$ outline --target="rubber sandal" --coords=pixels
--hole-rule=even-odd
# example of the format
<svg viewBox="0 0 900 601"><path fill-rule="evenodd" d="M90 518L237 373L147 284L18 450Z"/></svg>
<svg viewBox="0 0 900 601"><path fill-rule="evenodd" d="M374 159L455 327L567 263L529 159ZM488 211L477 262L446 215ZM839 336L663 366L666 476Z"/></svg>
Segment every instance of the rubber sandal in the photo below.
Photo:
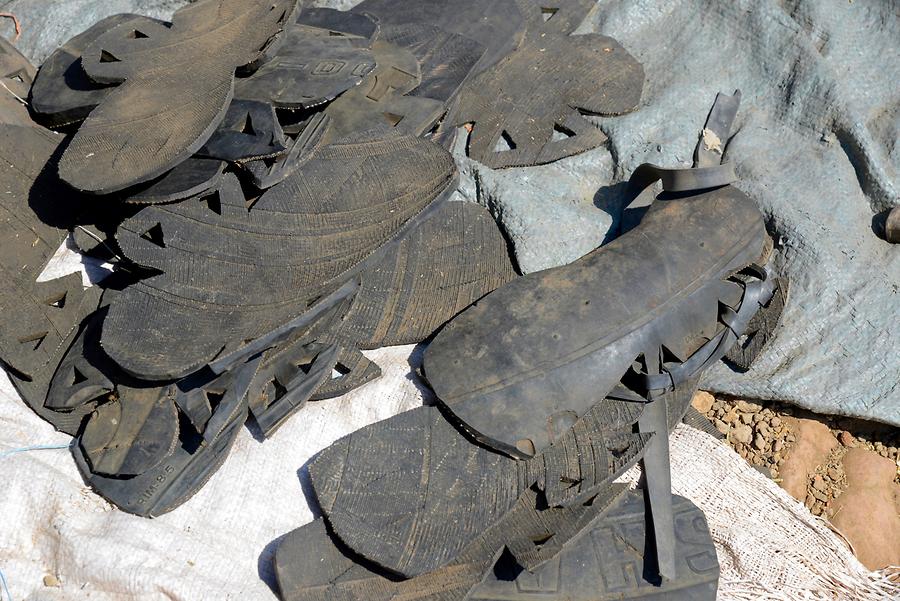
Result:
<svg viewBox="0 0 900 601"><path fill-rule="evenodd" d="M538 493L528 489L503 519L477 536L451 565L411 579L401 580L380 571L357 556L328 531L325 521L320 519L288 534L280 543L275 553L274 564L282 601L388 601L402 599L410 601L427 600L453 601L467 599L470 591L476 589L493 563L498 560L505 546L527 549L530 556L546 561L567 548L568 542L585 526L608 510L623 496L623 487L618 486L594 498L588 503L571 508L543 507Z"/></svg>
<svg viewBox="0 0 900 601"><path fill-rule="evenodd" d="M73 138L59 165L60 176L77 189L99 194L115 192L160 176L191 156L208 140L224 117L232 98L235 69L255 61L291 18L295 5L294 0L203 0L186 6L175 13L171 27L146 28L136 31L126 24L118 26L96 40L82 55L82 65L89 78L98 83L113 83L124 80L87 118Z"/></svg>
<svg viewBox="0 0 900 601"><path fill-rule="evenodd" d="M180 390L178 385L168 387L135 389L119 386L120 399L101 404L87 421L79 444L72 449L75 460L86 481L96 492L124 511L144 517L155 517L171 511L191 498L208 480L223 463L247 415L246 390L256 364L251 362L236 372L198 382L187 391ZM198 397L206 400L202 405L190 404ZM181 421L176 409L190 417Z"/></svg>
<svg viewBox="0 0 900 601"><path fill-rule="evenodd" d="M602 490L608 490L612 481L639 459L649 436L608 429L602 407L562 434L558 443L530 461L516 461L471 443L433 407L419 408L367 427L338 441L312 460L308 467L312 485L323 513L337 537L353 551L384 570L406 577L418 576L451 564L474 538L503 519L525 492L535 485L547 501L576 485L579 491L571 496L566 506L577 506ZM560 478L560 474L577 476L572 482Z"/></svg>
<svg viewBox="0 0 900 601"><path fill-rule="evenodd" d="M163 273L129 287L112 305L103 333L103 347L127 373L148 380L176 379L192 373L219 355L260 336L304 312L311 302L351 279L382 257L391 243L429 217L454 188L456 169L450 154L422 138L400 137L387 140L357 138L323 148L287 180L254 200L247 200L235 176L226 174L216 195L174 205L148 207L120 226L117 240L126 257L138 264Z"/></svg>
<svg viewBox="0 0 900 601"><path fill-rule="evenodd" d="M274 108L269 103L252 100L234 99L231 104L224 119L210 139L197 152L197 156L223 160L235 163L239 163L266 158L276 158L285 154L288 149L285 136L278 121Z"/></svg>
<svg viewBox="0 0 900 601"><path fill-rule="evenodd" d="M164 384L137 381L118 370L99 346L100 330L106 306L89 318L54 375L45 408L52 413L87 416L72 452L85 480L95 491L124 511L146 517L154 517L172 510L193 496L222 464L247 414L246 392L259 360L252 357L221 376L207 368L179 382Z"/></svg>
<svg viewBox="0 0 900 601"><path fill-rule="evenodd" d="M566 35L572 34L598 4L592 0L558 0L547 2L543 0L517 0L518 5L525 18L528 33L532 35L551 32Z"/></svg>
<svg viewBox="0 0 900 601"><path fill-rule="evenodd" d="M425 354L424 371L441 402L485 444L517 456L523 443L539 451L548 445L547 420L562 411L580 415L600 397L622 384L651 401L656 392L693 377L725 354L772 291L772 277L764 269L753 269L740 279L734 275L761 257L765 238L764 219L752 201L735 188L727 185L654 204L639 227L572 264L519 278L490 295L446 326ZM705 170L727 180L733 177L733 168L729 164ZM703 168L672 177L693 184ZM592 328L566 326L574 324L597 324ZM639 189L652 178L640 179ZM646 169L638 168L632 181Z"/></svg>
<svg viewBox="0 0 900 601"><path fill-rule="evenodd" d="M251 76L236 80L235 95L239 98L269 102L277 108L292 109L309 109L329 102L347 90L359 84L375 67L375 58L368 47L369 39L344 34L329 28L312 27L298 22L286 28L281 37L283 42L277 53ZM362 29L373 34L377 28L374 22L362 15L346 13L346 20L339 20L330 12L323 14L320 8L313 16L341 29ZM305 10L300 13L301 22L306 15Z"/></svg>
<svg viewBox="0 0 900 601"><path fill-rule="evenodd" d="M466 79L473 73L485 54L486 50L485 46L472 39L456 33L449 32L425 23L384 26L378 39L410 51L420 64L421 74L421 82L415 89L409 92L408 96L426 98L448 103L453 99Z"/></svg>
<svg viewBox="0 0 900 601"><path fill-rule="evenodd" d="M304 7L297 19L297 23L308 27L327 31L327 35L332 37L341 36L354 39L363 44L367 45L376 39L380 29L378 23L370 16L352 12L328 8L312 7Z"/></svg>
<svg viewBox="0 0 900 601"><path fill-rule="evenodd" d="M4 314L11 319L26 319L40 330L19 330L33 332L14 341L36 354L47 349L41 358L31 363L27 371L21 371L7 364L7 357L15 356L18 364L25 354L9 355L7 341L3 339L0 358L10 381L27 406L56 429L70 435L76 435L90 411L90 407L79 407L72 411L58 412L45 407L46 397L59 362L70 345L76 342L80 324L100 304L101 290L96 287L83 289L80 274L71 275L37 286L37 293L50 293L48 300L56 300L48 304L37 301L22 302L25 296L15 297L21 307L16 311L9 311ZM34 316L43 313L44 322L38 321ZM5 304L9 300L4 293L1 300ZM20 342L25 337L38 339ZM48 314L59 311L59 315Z"/></svg>
<svg viewBox="0 0 900 601"><path fill-rule="evenodd" d="M359 86L347 92L328 106L324 111L330 119L330 125L325 137L325 141L335 141L364 132L369 132L373 135L384 136L390 133L420 136L431 128L445 112L444 103L433 99L408 96L421 83L421 71L418 62L412 52L379 40L371 46L378 65L363 81Z"/></svg>
<svg viewBox="0 0 900 601"><path fill-rule="evenodd" d="M566 22L582 20L593 4L585 0L579 0L565 3L560 7L521 1L514 5L493 3L490 9L504 13L505 24L495 31L485 24L484 7L478 7L478 17L470 12L475 6L469 2L449 2L452 12L445 12L449 5L438 6L433 2L418 3L414 11L400 11L386 2L365 2L354 10L372 11L382 19L379 39L412 52L421 66L421 83L406 96L433 99L447 104L456 96L467 79L490 68L513 50L521 41L526 27L536 30L569 33L576 25L566 28ZM554 28L549 28L550 14Z"/></svg>
<svg viewBox="0 0 900 601"><path fill-rule="evenodd" d="M389 27L417 25L423 25L473 40L483 51L473 72L477 73L485 70L513 51L522 41L526 27L526 19L515 0L497 0L487 3L476 0L421 0L411 4L398 3L394 0L364 0L350 11L375 16L383 31Z"/></svg>
<svg viewBox="0 0 900 601"><path fill-rule="evenodd" d="M377 265L365 271L361 276L360 290L350 311L343 322L339 337L343 345L348 341L361 350L417 343L427 338L450 319L485 295L516 277L504 238L488 210L474 203L451 202L440 206L433 217L399 241Z"/></svg>
<svg viewBox="0 0 900 601"><path fill-rule="evenodd" d="M125 24L137 31L145 28L165 25L161 21L133 14L117 14L97 22L85 31L71 39L48 56L40 67L31 90L30 105L37 119L46 127L59 128L83 121L108 95L112 89L109 85L97 84L88 77L81 65L82 54L96 40L118 26Z"/></svg>
<svg viewBox="0 0 900 601"><path fill-rule="evenodd" d="M620 115L634 110L640 101L644 77L643 67L613 38L595 34L572 36L539 30L528 35L522 45L493 68L468 81L461 92L458 110L448 119L455 125L474 124L468 146L468 156L494 169L545 164L597 147L607 140L601 130L581 116L584 112L601 115Z"/></svg>
<svg viewBox="0 0 900 601"><path fill-rule="evenodd" d="M550 562L536 570L528 571L510 554L504 554L487 574L483 582L466 597L469 601L544 599L548 601L609 601L625 599L656 599L702 601L715 601L720 573L715 547L703 512L684 497L673 497L677 561L676 578L667 582L659 582L655 577L654 554L647 538L647 517L642 496L638 491L628 493L623 502L616 504L566 544L561 553Z"/></svg>
<svg viewBox="0 0 900 601"><path fill-rule="evenodd" d="M29 124L31 120L27 107L27 101L29 90L35 76L35 69L28 59L21 54L12 43L3 38L0 42L0 124L23 125Z"/></svg>
<svg viewBox="0 0 900 601"><path fill-rule="evenodd" d="M204 194L216 188L222 176L227 163L225 161L194 156L183 162L167 173L153 181L129 190L125 202L132 204L164 204L178 201Z"/></svg>
<svg viewBox="0 0 900 601"><path fill-rule="evenodd" d="M0 161L5 167L0 174L0 227L3 243L0 273L6 284L0 292L0 302L5 324L0 333L0 359L12 383L24 400L36 413L62 431L74 432L80 423L80 417L57 415L44 409L44 398L54 370L74 337L83 318L97 307L100 294L97 288L83 289L81 274L72 274L48 281L37 281L50 259L64 241L79 209L78 199L55 177L54 171L62 136L28 122L22 125L0 124Z"/></svg>
<svg viewBox="0 0 900 601"><path fill-rule="evenodd" d="M761 307L771 304L775 281L769 269L755 265L766 247L763 217L750 199L728 184L735 178L731 164L711 164L722 157L721 150L710 145L711 135L704 135L694 170L669 170L645 164L636 170L629 185L639 192L661 178L669 197L660 197L635 229L571 265L526 276L496 291L448 325L425 353L425 372L441 403L479 442L515 456L527 456L551 443L547 431L557 414L579 416L600 394L646 404L638 420L638 431L652 435L643 457L659 572L663 579L674 579L676 570L666 432L671 426L667 395L687 381L692 390L699 375L733 347ZM719 95L706 125L719 129L725 141L740 97ZM596 329L564 327L568 323L610 324ZM593 374L589 381L579 375L584 371ZM453 382L454 375L468 380Z"/></svg>
<svg viewBox="0 0 900 601"><path fill-rule="evenodd" d="M245 161L239 164L244 174L257 189L264 190L271 188L287 179L318 152L325 144L325 135L330 125L330 119L325 113L316 113L298 125L296 132L285 132L288 149L286 153L280 157L264 157L258 160Z"/></svg>
<svg viewBox="0 0 900 601"><path fill-rule="evenodd" d="M110 300L89 318L54 375L46 401L46 409L52 412L89 417L78 433L78 444L73 453L82 474L95 491L124 511L147 517L154 517L173 510L199 491L224 461L237 433L247 417L247 392L265 349L293 336L295 331L352 296L355 286L344 286L312 310L236 353L223 357L181 380L167 383L141 381L122 373L100 347L100 333ZM120 293L110 290L112 297Z"/></svg>
<svg viewBox="0 0 900 601"><path fill-rule="evenodd" d="M744 332L738 339L735 345L725 354L723 361L736 371L745 372L751 368L752 364L776 333L785 307L789 300L790 282L786 277L775 277L773 281L774 289L769 301L761 306L759 310L750 320Z"/></svg>
<svg viewBox="0 0 900 601"><path fill-rule="evenodd" d="M358 283L351 281L298 318L240 349L235 356L241 357L258 349L263 353L248 390L249 407L252 415L265 436L269 436L308 401L320 386L333 376L342 352L332 340L331 331L338 330L358 292ZM232 360L230 355L214 363L216 371L224 371Z"/></svg>
<svg viewBox="0 0 900 601"><path fill-rule="evenodd" d="M347 307L332 312L285 342L267 351L250 389L250 410L264 434L269 437L289 417L307 402L340 396L380 376L381 369L362 355L361 350L422 342L452 317L489 292L511 280L515 275L502 235L487 210L472 203L448 202L439 208L433 217L398 241L382 260L362 273L358 290Z"/></svg>

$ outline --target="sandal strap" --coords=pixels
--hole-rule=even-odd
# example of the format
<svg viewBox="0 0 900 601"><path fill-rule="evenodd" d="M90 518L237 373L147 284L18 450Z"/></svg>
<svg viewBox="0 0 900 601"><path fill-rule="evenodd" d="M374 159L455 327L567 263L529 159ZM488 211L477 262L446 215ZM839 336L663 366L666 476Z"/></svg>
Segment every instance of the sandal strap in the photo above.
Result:
<svg viewBox="0 0 900 601"><path fill-rule="evenodd" d="M634 172L629 182L629 187L632 192L639 193L661 180L663 184L663 189L667 192L686 192L702 190L726 186L738 180L733 163L727 162L723 164L706 167L690 168L664 168L648 163L640 165Z"/></svg>
<svg viewBox="0 0 900 601"><path fill-rule="evenodd" d="M651 393L651 399L694 377L723 357L745 332L751 319L760 308L768 303L774 293L775 279L770 268L753 265L748 268L755 280L744 284L744 294L738 311L726 306L721 307L719 319L726 327L701 347L686 360L682 362L671 362L663 365L660 374L638 374L640 385Z"/></svg>

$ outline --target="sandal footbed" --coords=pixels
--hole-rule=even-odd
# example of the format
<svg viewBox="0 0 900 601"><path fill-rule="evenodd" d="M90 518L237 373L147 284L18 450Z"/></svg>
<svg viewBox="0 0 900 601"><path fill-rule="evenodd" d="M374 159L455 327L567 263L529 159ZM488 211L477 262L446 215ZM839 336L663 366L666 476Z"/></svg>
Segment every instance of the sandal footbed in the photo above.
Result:
<svg viewBox="0 0 900 601"><path fill-rule="evenodd" d="M382 136L392 133L419 136L430 128L440 117L444 110L444 103L435 100L405 95L417 87L421 81L421 71L419 63L410 51L385 41L379 40L373 44L372 49L377 65L362 81L358 86L348 91L328 106L324 111L330 119L330 126L324 137L326 141L335 141L344 139L360 132L372 132Z"/></svg>
<svg viewBox="0 0 900 601"><path fill-rule="evenodd" d="M377 18L382 28L415 24L422 24L474 40L484 49L477 68L483 70L497 62L516 48L523 38L527 24L526 19L515 0L497 0L487 3L477 0L423 0L401 7L393 0L365 0L350 10L354 12L372 15Z"/></svg>
<svg viewBox="0 0 900 601"><path fill-rule="evenodd" d="M325 521L320 519L287 535L277 548L274 561L282 601L387 601L401 599L412 601L462 601L482 580L492 564L500 558L504 546L529 547L547 562L564 549L567 542L589 523L608 510L622 496L623 486L614 486L586 503L571 507L544 507L538 493L529 488L502 519L477 535L450 565L411 579L399 580L383 573L354 554L328 531Z"/></svg>
<svg viewBox="0 0 900 601"><path fill-rule="evenodd" d="M511 280L515 275L502 235L487 210L473 203L448 202L441 206L433 217L398 241L381 261L361 273L359 288L348 310L332 312L295 337L267 351L250 391L251 410L267 437L308 400L318 400L340 396L380 376L380 368L363 356L360 350L421 342L455 315L492 290ZM319 365L324 359L323 350L330 346L338 348L329 365ZM288 407L277 408L279 403L286 403Z"/></svg>
<svg viewBox="0 0 900 601"><path fill-rule="evenodd" d="M284 42L274 57L249 77L237 79L235 87L236 97L271 102L274 107L290 109L308 109L328 102L360 83L375 67L375 57L368 47L359 45L354 38L331 34L329 30L295 24L288 27L282 35Z"/></svg>
<svg viewBox="0 0 900 601"><path fill-rule="evenodd" d="M425 354L424 373L441 402L483 443L505 451L515 450L524 438L539 451L549 445L548 423L553 415L568 411L579 417L602 395L614 388L636 359L658 360L661 350L683 361L720 331L719 304L738 307L744 288L725 279L760 257L766 233L762 216L750 199L731 186L672 201L657 201L639 227L570 265L531 274L500 288L457 317L440 332Z"/></svg>
<svg viewBox="0 0 900 601"><path fill-rule="evenodd" d="M59 165L60 176L75 188L97 194L111 193L148 181L165 173L192 155L208 140L224 117L233 96L235 69L254 61L291 18L296 3L292 0L269 2L258 0L203 0L184 7L175 13L171 27L144 27L137 33L125 23L99 37L82 55L82 66L90 78L99 83L121 82L87 118L73 138Z"/></svg>
<svg viewBox="0 0 900 601"><path fill-rule="evenodd" d="M656 598L677 601L715 601L720 570L715 547L703 512L687 499L673 495L673 507L675 528L676 578L662 582L652 575L655 570L652 547L648 542L648 518L642 491L631 491L623 501L595 520L568 543L557 557L538 569L528 571L509 554L505 554L486 574L484 581L467 596L468 601L485 601L499 599L514 601L533 599L537 596L548 601L608 601L637 598Z"/></svg>
<svg viewBox="0 0 900 601"><path fill-rule="evenodd" d="M602 404L574 427L568 423L557 444L529 461L518 461L490 451L469 441L434 407L419 408L365 428L338 441L315 458L309 465L310 478L320 506L337 537L356 553L391 573L409 577L424 574L451 563L476 536L502 519L526 490L535 485L548 504L552 498L572 507L609 485L613 479L638 460L650 436L632 433L630 427L615 428L622 416Z"/></svg>
<svg viewBox="0 0 900 601"><path fill-rule="evenodd" d="M29 406L58 429L69 432L76 431L84 415L59 415L44 409L44 399L54 371L74 338L84 317L97 308L101 291L95 288L84 289L81 274L71 274L48 281L37 281L49 260L65 240L80 208L77 197L55 176L55 162L63 137L31 123L19 125L0 124L0 229L4 243L0 264L0 273L7 284L0 292L0 304L6 325L0 332L0 360L9 373L13 384Z"/></svg>
<svg viewBox="0 0 900 601"><path fill-rule="evenodd" d="M250 206L234 176L223 177L218 194L173 205L149 207L121 225L116 239L128 259L164 273L131 286L113 303L104 327L102 346L126 372L147 379L175 379L194 372L215 357L225 347L256 338L304 312L313 299L323 296L380 259L394 241L432 215L451 190L456 170L451 156L438 146L421 138L401 137L382 140L355 139L323 148L287 180L266 192Z"/></svg>
<svg viewBox="0 0 900 601"><path fill-rule="evenodd" d="M522 167L549 163L599 146L607 140L601 130L582 117L582 112L604 115L619 115L634 110L640 101L644 77L643 67L613 38L595 34L571 36L554 33L527 35L523 44L494 67L467 82L460 94L460 105L452 120L458 125L474 123L468 145L468 156L492 168Z"/></svg>
<svg viewBox="0 0 900 601"><path fill-rule="evenodd" d="M164 25L161 21L133 14L117 14L101 20L54 51L42 64L31 88L30 105L38 119L48 127L61 127L82 121L104 100L112 89L109 85L98 84L92 81L83 70L81 62L82 54L94 41L111 30L126 23L135 29Z"/></svg>
<svg viewBox="0 0 900 601"><path fill-rule="evenodd" d="M178 201L206 193L216 188L227 164L225 161L194 156L186 160L159 178L130 191L125 202L132 204L164 204Z"/></svg>

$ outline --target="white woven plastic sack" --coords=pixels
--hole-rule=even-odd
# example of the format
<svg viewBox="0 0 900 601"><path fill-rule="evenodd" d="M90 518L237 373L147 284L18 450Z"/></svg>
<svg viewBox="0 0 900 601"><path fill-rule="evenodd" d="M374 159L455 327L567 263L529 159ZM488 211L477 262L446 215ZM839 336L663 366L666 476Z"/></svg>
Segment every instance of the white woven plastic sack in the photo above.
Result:
<svg viewBox="0 0 900 601"><path fill-rule="evenodd" d="M0 389L0 563L14 601L177 601L274 600L271 558L281 536L314 518L303 486L305 465L313 455L337 439L365 425L421 405L425 393L412 368L422 354L413 347L396 347L367 354L385 370L383 378L339 399L308 404L269 441L257 442L247 428L241 433L227 462L199 493L178 510L151 521L117 511L86 488L67 449L39 450L7 454L11 450L38 445L66 445L70 440L36 417L17 397L4 377ZM900 598L900 585L890 585L881 575L869 573L822 522L717 440L682 425L672 437L673 489L705 510L716 543L722 570L720 600L780 599L888 600ZM627 476L636 481L636 469Z"/></svg>

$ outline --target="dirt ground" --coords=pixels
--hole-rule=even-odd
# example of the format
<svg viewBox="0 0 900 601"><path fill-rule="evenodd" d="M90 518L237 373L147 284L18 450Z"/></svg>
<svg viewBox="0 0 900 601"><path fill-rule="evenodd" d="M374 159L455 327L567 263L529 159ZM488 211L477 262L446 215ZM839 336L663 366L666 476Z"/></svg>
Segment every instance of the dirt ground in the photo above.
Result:
<svg viewBox="0 0 900 601"><path fill-rule="evenodd" d="M900 429L880 424L847 418L817 415L788 405L774 402L752 402L700 392L694 397L694 406L710 420L738 454L766 475L772 478L816 515L831 522L850 543L863 563L873 569L900 564Z"/></svg>

